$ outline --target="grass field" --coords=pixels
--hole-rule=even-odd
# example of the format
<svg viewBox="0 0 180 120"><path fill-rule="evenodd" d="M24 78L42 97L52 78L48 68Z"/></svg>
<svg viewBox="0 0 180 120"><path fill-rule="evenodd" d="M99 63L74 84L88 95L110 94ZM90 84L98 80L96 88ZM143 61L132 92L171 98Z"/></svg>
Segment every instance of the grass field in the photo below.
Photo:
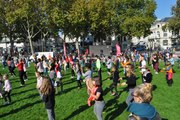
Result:
<svg viewBox="0 0 180 120"><path fill-rule="evenodd" d="M10 105L6 106L3 105L4 101L3 99L0 99L0 120L47 120L47 114L45 109L44 104L40 98L36 88L35 89L36 83L36 77L35 79L33 64L32 67L28 68L28 80L25 87L20 87L19 77L9 77L13 88L11 96L12 98L12 102ZM57 120L97 120L93 112L93 106L89 107L87 105L87 99L88 97L84 83L83 84L83 88L79 90L77 88L76 78L70 80L70 70L64 77L63 81L64 85L64 93L62 94L56 95L56 99L55 112ZM172 87L168 87L165 80L165 73L160 73L156 76L153 71L151 72L154 74L153 79L154 90L153 93L153 99L151 103L157 110L160 114L163 120L180 120L180 115L178 111L180 111L180 69L179 71L175 65L176 74L175 72L174 77L174 83ZM103 78L104 97L106 104L106 108L102 115L105 120L126 120L129 113L126 111L126 107L125 100L127 96L127 92L123 89L126 87L119 86L118 89L120 96L116 98L114 96L110 96L110 93L108 88L112 81L105 79L108 78L105 67L102 74ZM1 74L7 73L7 67L4 71L1 66L0 71ZM141 77L136 81L139 85L141 82ZM138 68L136 71L138 77L140 77L139 70ZM161 64L160 68L164 67ZM16 69L17 76L18 74ZM122 75L122 71L120 74Z"/></svg>

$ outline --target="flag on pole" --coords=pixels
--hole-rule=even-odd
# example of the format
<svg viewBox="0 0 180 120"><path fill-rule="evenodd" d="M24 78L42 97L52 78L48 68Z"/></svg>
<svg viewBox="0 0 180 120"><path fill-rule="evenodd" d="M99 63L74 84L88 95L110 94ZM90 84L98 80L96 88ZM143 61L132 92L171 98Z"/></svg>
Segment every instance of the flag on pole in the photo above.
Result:
<svg viewBox="0 0 180 120"><path fill-rule="evenodd" d="M119 45L117 43L116 46L116 56L119 56L121 54L121 50Z"/></svg>
<svg viewBox="0 0 180 120"><path fill-rule="evenodd" d="M66 46L64 42L63 48L64 50L63 49L64 53L65 58L66 56Z"/></svg>

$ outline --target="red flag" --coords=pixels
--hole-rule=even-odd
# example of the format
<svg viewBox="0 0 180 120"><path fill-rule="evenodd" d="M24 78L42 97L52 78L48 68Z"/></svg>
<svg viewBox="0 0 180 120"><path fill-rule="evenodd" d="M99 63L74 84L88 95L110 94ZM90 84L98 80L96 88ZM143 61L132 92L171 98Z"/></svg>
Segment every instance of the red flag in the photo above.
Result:
<svg viewBox="0 0 180 120"><path fill-rule="evenodd" d="M116 56L119 56L121 54L121 50L119 45L117 43L116 46Z"/></svg>
<svg viewBox="0 0 180 120"><path fill-rule="evenodd" d="M87 47L85 54L86 53L87 56L89 53L89 51Z"/></svg>
<svg viewBox="0 0 180 120"><path fill-rule="evenodd" d="M66 47L65 42L63 46L64 52L64 56L66 56Z"/></svg>

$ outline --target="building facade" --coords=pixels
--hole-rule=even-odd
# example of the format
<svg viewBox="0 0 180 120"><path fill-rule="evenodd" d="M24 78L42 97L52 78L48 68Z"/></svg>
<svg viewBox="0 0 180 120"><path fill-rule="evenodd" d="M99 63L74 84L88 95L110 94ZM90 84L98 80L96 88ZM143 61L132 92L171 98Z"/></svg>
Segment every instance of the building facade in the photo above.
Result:
<svg viewBox="0 0 180 120"><path fill-rule="evenodd" d="M174 36L172 31L167 28L166 25L168 21L171 18L169 17L159 20L156 20L152 25L150 29L152 33L148 36L144 38L144 37L139 38L135 37L132 38L132 42L135 44L136 44L142 41L146 43L149 49L150 48L154 49L158 48L162 49L171 48L173 43L176 41L176 37Z"/></svg>

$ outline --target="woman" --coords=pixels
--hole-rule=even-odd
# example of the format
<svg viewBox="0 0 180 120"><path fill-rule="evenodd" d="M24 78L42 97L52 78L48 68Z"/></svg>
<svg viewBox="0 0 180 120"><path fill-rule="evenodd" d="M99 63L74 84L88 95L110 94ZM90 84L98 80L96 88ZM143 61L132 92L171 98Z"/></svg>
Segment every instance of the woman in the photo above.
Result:
<svg viewBox="0 0 180 120"><path fill-rule="evenodd" d="M40 91L42 95L42 100L44 101L46 110L47 110L48 118L50 120L55 120L55 114L54 110L55 102L55 91L53 86L52 85L51 81L46 77L44 77L42 83L41 88L40 86Z"/></svg>
<svg viewBox="0 0 180 120"><path fill-rule="evenodd" d="M94 87L98 87L97 88L94 94L92 92L90 96L91 96L95 99L94 112L98 120L102 120L102 115L103 109L105 105L105 103L103 97L103 90L100 83L100 78L98 77L94 77L92 82Z"/></svg>
<svg viewBox="0 0 180 120"><path fill-rule="evenodd" d="M128 106L127 110L133 114L129 117L129 119L127 120L161 120L161 119L157 111L156 110L150 103L152 99L152 84L148 83L147 83L139 85L135 88L133 93L132 94L134 98L134 102L133 102Z"/></svg>
<svg viewBox="0 0 180 120"><path fill-rule="evenodd" d="M132 65L128 64L130 65L126 65L125 70L126 68L126 76L120 79L126 79L126 82L122 83L123 87L125 85L127 85L127 88L129 92L128 96L126 100L127 105L129 105L133 98L134 97L130 94L134 91L133 90L136 86L136 77L134 73L133 74L133 70Z"/></svg>

